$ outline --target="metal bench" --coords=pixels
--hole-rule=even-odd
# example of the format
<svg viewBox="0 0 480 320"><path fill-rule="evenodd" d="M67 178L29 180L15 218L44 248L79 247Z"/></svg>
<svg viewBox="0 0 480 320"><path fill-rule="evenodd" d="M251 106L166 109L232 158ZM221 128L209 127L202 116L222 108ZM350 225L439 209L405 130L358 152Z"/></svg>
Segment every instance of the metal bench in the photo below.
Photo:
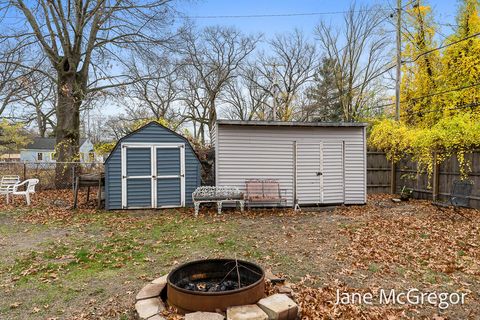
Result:
<svg viewBox="0 0 480 320"><path fill-rule="evenodd" d="M219 187L207 186L203 186L197 188L192 194L192 198L194 203L195 211L195 216L198 216L199 209L201 203L216 203L217 205L218 214L221 214L222 207L224 203L232 202L240 205L240 209L243 213L244 209L244 194L237 189L239 188L226 186Z"/></svg>
<svg viewBox="0 0 480 320"><path fill-rule="evenodd" d="M270 179L251 179L245 181L246 193L247 206L253 203L261 203L265 204L272 203L277 204L277 206L284 204L286 205L287 199L285 195L285 190L280 189L280 185L278 180Z"/></svg>
<svg viewBox="0 0 480 320"><path fill-rule="evenodd" d="M458 180L453 182L453 186L451 194L447 202L433 202L433 204L441 209L442 207L445 208L453 206L455 213L469 220L471 220L463 214L457 209L463 207L469 207L470 199L469 197L472 191L473 187L473 182L468 180L464 180L462 181Z"/></svg>

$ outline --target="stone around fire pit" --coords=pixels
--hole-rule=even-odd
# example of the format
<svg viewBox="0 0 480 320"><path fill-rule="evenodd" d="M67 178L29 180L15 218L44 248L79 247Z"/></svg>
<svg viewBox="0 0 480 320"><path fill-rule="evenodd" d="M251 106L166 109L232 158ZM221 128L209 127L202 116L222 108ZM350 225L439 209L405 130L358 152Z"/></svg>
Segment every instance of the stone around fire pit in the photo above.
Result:
<svg viewBox="0 0 480 320"><path fill-rule="evenodd" d="M138 300L146 299L154 297L158 297L165 286L165 284L157 283L152 283L148 284L137 294L136 299L137 300Z"/></svg>
<svg viewBox="0 0 480 320"><path fill-rule="evenodd" d="M292 298L292 287L286 282L282 285L276 285L275 289L278 293L256 301L257 304L251 304L236 306L227 307L227 320L292 320L300 318L299 308ZM161 313L166 309L165 305L167 297L167 274L150 282L138 293L136 301L135 308L141 320L167 320ZM212 312L198 312L187 313L184 320L224 320L224 314ZM281 293L288 293L290 297L285 294Z"/></svg>
<svg viewBox="0 0 480 320"><path fill-rule="evenodd" d="M296 320L298 312L298 307L296 303L285 294L275 294L273 295L262 299L257 303L260 308L269 316L269 319L282 320Z"/></svg>
<svg viewBox="0 0 480 320"><path fill-rule="evenodd" d="M157 320L165 320L165 318L159 314L165 310L165 305L160 296L166 285L166 283L168 274L156 279L144 286L136 296L136 301L135 308L138 314L140 319Z"/></svg>
<svg viewBox="0 0 480 320"><path fill-rule="evenodd" d="M227 320L269 320L268 316L261 308L256 305L245 305L241 306L228 307L227 311Z"/></svg>
<svg viewBox="0 0 480 320"><path fill-rule="evenodd" d="M223 315L217 313L207 312L193 312L195 313L190 313L185 315L185 320L223 320L225 319Z"/></svg>
<svg viewBox="0 0 480 320"><path fill-rule="evenodd" d="M137 301L135 305L135 308L138 314L141 319L148 319L156 315L157 315L165 309L163 302L158 298L149 298L151 299L146 299Z"/></svg>

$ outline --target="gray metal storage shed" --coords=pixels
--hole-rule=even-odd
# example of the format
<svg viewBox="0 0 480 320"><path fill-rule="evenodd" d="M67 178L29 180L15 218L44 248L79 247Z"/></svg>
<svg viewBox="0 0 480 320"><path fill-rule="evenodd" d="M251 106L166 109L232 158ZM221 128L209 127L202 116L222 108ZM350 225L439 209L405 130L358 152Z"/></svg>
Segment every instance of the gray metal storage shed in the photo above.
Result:
<svg viewBox="0 0 480 320"><path fill-rule="evenodd" d="M366 123L330 123L314 122L310 123L296 122L218 120L212 135L212 143L215 147L215 180L217 186L236 186L244 191L246 179L277 179L287 198L287 206L302 205L343 204L366 204Z"/></svg>
<svg viewBox="0 0 480 320"><path fill-rule="evenodd" d="M175 132L155 122L151 122L120 139L105 162L105 206L107 210L116 209L163 208L181 207L193 205L191 194L201 184L200 169L200 162L187 139Z"/></svg>

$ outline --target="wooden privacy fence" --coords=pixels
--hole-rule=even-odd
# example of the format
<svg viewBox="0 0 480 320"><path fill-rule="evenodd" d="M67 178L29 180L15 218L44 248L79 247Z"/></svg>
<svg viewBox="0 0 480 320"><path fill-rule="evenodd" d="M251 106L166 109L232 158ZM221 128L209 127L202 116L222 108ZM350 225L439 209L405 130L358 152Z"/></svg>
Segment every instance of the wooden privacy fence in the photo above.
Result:
<svg viewBox="0 0 480 320"><path fill-rule="evenodd" d="M452 157L443 162L432 175L430 180L427 173L417 173L418 164L407 158L401 160L396 166L395 174L392 174L392 168L391 164L386 158L385 153L374 151L367 151L367 193L390 193L392 175L395 179L395 185L397 193L400 192L403 186L413 189L413 197L419 199L427 199L431 200L435 198L441 201L445 201L450 197L450 193L453 185L453 181L460 179L459 164L456 157ZM474 183L472 193L470 197L470 206L474 208L480 208L480 150L476 150L466 156L466 160L471 164L471 171L468 177Z"/></svg>

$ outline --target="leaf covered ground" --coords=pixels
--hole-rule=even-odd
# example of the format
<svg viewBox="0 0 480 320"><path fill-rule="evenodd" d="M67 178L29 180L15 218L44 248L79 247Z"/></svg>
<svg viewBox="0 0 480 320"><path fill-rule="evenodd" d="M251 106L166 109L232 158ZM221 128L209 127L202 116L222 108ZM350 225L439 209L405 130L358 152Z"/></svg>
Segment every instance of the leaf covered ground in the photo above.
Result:
<svg viewBox="0 0 480 320"><path fill-rule="evenodd" d="M71 190L42 192L36 195L33 207L8 205L0 198L0 290L5 293L0 301L0 319L135 319L133 308L135 293L148 281L166 273L176 265L194 259L210 257L237 257L254 261L288 278L295 288L295 297L302 309L304 319L468 319L480 319L480 212L476 210L461 210L470 220L460 217L450 219L451 210L443 212L425 201L394 203L385 195L371 196L367 205L339 207L335 209L296 213L291 210L255 210L244 213L229 211L218 217L213 209L204 209L198 218L194 218L192 210L137 211L107 212L94 209L94 202L85 205L85 194L81 194L80 201L83 205L77 210L70 210ZM443 310L433 305L335 305L336 292L369 292L377 296L380 288L402 290L414 288L427 292L466 292L466 305L456 305Z"/></svg>

